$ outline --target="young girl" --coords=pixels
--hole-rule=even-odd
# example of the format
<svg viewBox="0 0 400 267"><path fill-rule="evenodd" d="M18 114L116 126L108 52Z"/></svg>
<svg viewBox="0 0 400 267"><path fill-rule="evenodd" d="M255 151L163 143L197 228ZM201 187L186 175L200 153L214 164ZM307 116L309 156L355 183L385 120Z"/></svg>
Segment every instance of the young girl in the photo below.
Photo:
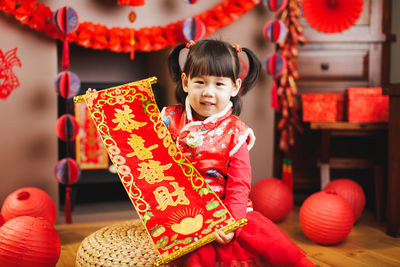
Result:
<svg viewBox="0 0 400 267"><path fill-rule="evenodd" d="M305 256L303 251L299 248L271 221L257 212L252 211L251 204L248 198L251 181L251 169L249 157L249 151L254 144L255 138L252 130L235 115L240 115L241 105L240 97L246 94L254 85L258 77L260 69L260 62L252 51L246 48L240 49L238 45L233 46L223 41L211 40L203 40L196 43L192 41L186 45L182 44L174 48L169 57L169 64L171 75L176 84L176 97L180 104L163 108L161 115L173 138L181 150L202 175L213 190L222 200L231 213L236 219L247 218L248 224L232 233L226 234L222 231L216 234L216 241L176 261L175 265L184 266L314 266ZM248 73L244 79L239 78L240 66L238 55L242 51L247 55L249 67ZM182 70L179 63L179 56L182 49L188 49L187 57Z"/></svg>

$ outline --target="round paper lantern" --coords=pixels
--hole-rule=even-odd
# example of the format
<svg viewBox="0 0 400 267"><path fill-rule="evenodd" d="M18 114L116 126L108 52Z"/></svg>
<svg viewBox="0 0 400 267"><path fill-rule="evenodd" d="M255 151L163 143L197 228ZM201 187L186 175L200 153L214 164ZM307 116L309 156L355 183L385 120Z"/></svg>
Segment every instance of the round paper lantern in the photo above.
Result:
<svg viewBox="0 0 400 267"><path fill-rule="evenodd" d="M55 176L58 182L69 186L70 185L74 184L79 178L80 174L80 169L78 164L74 159L70 158L64 158L59 161L58 162L55 167Z"/></svg>
<svg viewBox="0 0 400 267"><path fill-rule="evenodd" d="M263 0L263 4L267 7L268 7L270 11L276 12L280 13L279 12L283 11L283 9L285 9L288 3L288 0Z"/></svg>
<svg viewBox="0 0 400 267"><path fill-rule="evenodd" d="M300 225L305 235L316 243L329 245L330 244L335 244L345 239L350 232L352 228L354 220L353 212L351 207L341 196L332 192L322 191L313 194L306 199L300 208L299 219Z"/></svg>
<svg viewBox="0 0 400 267"><path fill-rule="evenodd" d="M71 7L63 6L55 11L53 15L53 23L58 31L64 34L68 34L73 32L76 31L79 25L79 18L77 12Z"/></svg>
<svg viewBox="0 0 400 267"><path fill-rule="evenodd" d="M355 222L359 219L365 206L366 200L364 192L362 188L359 184L352 180L342 178L344 179L338 179L331 182L324 188L324 191L334 192L341 196L349 203L353 210L354 214L354 218Z"/></svg>
<svg viewBox="0 0 400 267"><path fill-rule="evenodd" d="M310 25L317 30L326 33L336 33L341 32L349 28L356 23L361 14L363 8L364 0L327 0L323 1L319 0L302 0L302 7L304 16Z"/></svg>
<svg viewBox="0 0 400 267"><path fill-rule="evenodd" d="M61 249L59 237L53 226L46 220L40 217L20 216L7 221L0 229L0 266L6 266L11 267L15 266L46 267L55 266L59 258Z"/></svg>
<svg viewBox="0 0 400 267"><path fill-rule="evenodd" d="M253 202L254 210L258 211L271 220L277 222L283 220L290 212L293 208L293 195L288 186L278 179L274 178L264 178L257 182L252 188L250 194L250 198Z"/></svg>
<svg viewBox="0 0 400 267"><path fill-rule="evenodd" d="M187 42L188 41L192 41L190 40L196 41L202 38L205 34L205 25L202 20L196 17L189 17L183 22L182 31L183 29L183 34Z"/></svg>
<svg viewBox="0 0 400 267"><path fill-rule="evenodd" d="M53 201L48 194L44 191L38 188L34 187L25 187L17 190L8 195L4 201L1 209L1 213L3 216L5 221L8 221L16 217L21 216L27 216L42 217L49 221L49 223L54 224L56 217L56 207Z"/></svg>
<svg viewBox="0 0 400 267"><path fill-rule="evenodd" d="M75 139L79 129L79 125L76 120L75 117L69 114L63 114L57 121L56 127L57 135L58 137L65 142L74 140Z"/></svg>
<svg viewBox="0 0 400 267"><path fill-rule="evenodd" d="M287 62L285 58L281 55L278 53L273 53L266 58L263 65L265 69L268 74L273 76L276 77L280 76L284 71L286 71L287 66Z"/></svg>
<svg viewBox="0 0 400 267"><path fill-rule="evenodd" d="M54 84L56 89L57 94L61 95L64 98L71 98L75 96L79 91L81 83L79 77L74 73L70 71L63 71L58 74Z"/></svg>
<svg viewBox="0 0 400 267"><path fill-rule="evenodd" d="M287 33L287 30L286 26L282 21L278 20L273 20L267 22L264 27L263 34L264 32L264 37L274 43L279 43L283 41L286 37Z"/></svg>

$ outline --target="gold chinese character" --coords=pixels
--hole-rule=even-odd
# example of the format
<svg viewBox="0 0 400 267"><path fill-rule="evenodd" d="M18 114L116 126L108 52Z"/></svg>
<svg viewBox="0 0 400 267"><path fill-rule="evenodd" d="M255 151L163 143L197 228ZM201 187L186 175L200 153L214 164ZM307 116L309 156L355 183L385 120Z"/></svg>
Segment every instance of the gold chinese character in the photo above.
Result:
<svg viewBox="0 0 400 267"><path fill-rule="evenodd" d="M115 114L115 119L111 120L113 121L111 122L118 123L117 127L116 127L112 130L120 130L120 129L128 132L131 133L133 129L136 130L143 126L147 124L147 122L139 122L132 119L135 117L132 113L132 111L127 104L122 106L124 108L123 110L119 109L115 109L116 113Z"/></svg>
<svg viewBox="0 0 400 267"><path fill-rule="evenodd" d="M126 157L130 157L137 156L139 160L144 160L153 158L151 151L152 150L158 147L158 145L156 144L151 146L147 148L143 145L145 140L141 137L135 134L131 134L131 137L129 138L127 143L131 146L134 151L135 152L128 153Z"/></svg>
<svg viewBox="0 0 400 267"><path fill-rule="evenodd" d="M160 211L163 211L169 206L185 205L189 205L190 201L186 198L184 190L184 187L179 187L177 182L170 182L169 184L173 186L175 190L174 192L170 193L166 187L165 186L161 186L159 187L153 192L155 196L156 200L159 205L155 208L162 210ZM173 197L177 197L174 201Z"/></svg>
<svg viewBox="0 0 400 267"><path fill-rule="evenodd" d="M144 178L149 184L153 184L157 182L160 182L164 180L174 180L174 177L170 176L165 176L163 172L169 169L172 165L172 163L166 164L168 165L160 166L160 161L149 160L149 162L142 162L138 164L141 168L136 169L141 172L140 177L139 175L138 179L142 179Z"/></svg>

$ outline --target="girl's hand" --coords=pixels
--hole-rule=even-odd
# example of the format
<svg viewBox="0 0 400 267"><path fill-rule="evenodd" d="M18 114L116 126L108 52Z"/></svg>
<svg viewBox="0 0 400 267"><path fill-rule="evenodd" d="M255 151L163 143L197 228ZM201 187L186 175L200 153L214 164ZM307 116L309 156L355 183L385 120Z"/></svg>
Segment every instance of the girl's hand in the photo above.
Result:
<svg viewBox="0 0 400 267"><path fill-rule="evenodd" d="M96 92L96 89L88 88L86 92L86 94Z"/></svg>
<svg viewBox="0 0 400 267"><path fill-rule="evenodd" d="M220 244L224 245L230 243L235 235L234 232L229 232L231 233L226 234L222 231L215 233L216 241Z"/></svg>

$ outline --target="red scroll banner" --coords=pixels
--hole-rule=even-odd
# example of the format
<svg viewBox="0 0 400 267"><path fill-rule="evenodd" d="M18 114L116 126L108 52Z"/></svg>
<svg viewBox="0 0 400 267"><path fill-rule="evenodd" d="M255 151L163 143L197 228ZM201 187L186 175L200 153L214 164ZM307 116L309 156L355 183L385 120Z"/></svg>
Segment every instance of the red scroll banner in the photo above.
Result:
<svg viewBox="0 0 400 267"><path fill-rule="evenodd" d="M151 86L151 82L156 82L156 78L151 78L84 95L75 99L76 102L83 98L111 159L117 170L121 181L129 197L160 255L160 259L155 266L161 266L214 240L214 233L221 230L228 233L246 224L246 219L235 221L231 214L193 166L176 146L161 119L159 110L155 102Z"/></svg>

